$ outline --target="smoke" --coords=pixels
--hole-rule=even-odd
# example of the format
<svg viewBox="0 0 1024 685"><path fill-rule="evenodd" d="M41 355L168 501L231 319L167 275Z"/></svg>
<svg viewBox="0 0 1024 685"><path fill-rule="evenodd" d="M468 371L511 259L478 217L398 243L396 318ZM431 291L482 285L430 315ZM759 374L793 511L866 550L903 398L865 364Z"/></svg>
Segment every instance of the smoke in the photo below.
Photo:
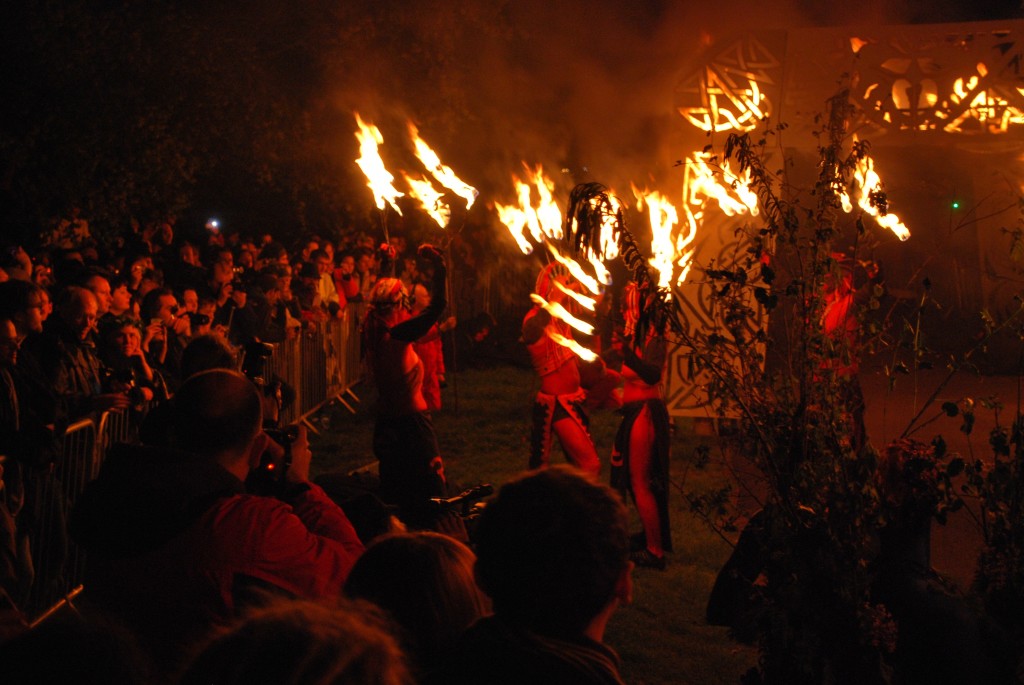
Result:
<svg viewBox="0 0 1024 685"><path fill-rule="evenodd" d="M678 188L680 171L672 163L688 154L679 141L695 134L674 110L674 91L683 76L693 73L706 51L726 38L750 32L846 24L871 24L987 18L1014 10L1006 0L990 0L971 9L951 0L928 2L927 14L913 1L868 0L849 6L812 0L690 2L682 0L518 0L502 2L435 0L413 3L365 0L339 15L345 36L328 89L334 126L342 135L341 147L353 150L351 111L357 111L379 124L386 140L385 154L393 155L396 165L413 166L397 147L403 144L405 119L417 121L422 134L465 179L496 199L511 200L510 175L528 164L541 164L563 191L582 180L598 180L627 195L630 182L668 190Z"/></svg>

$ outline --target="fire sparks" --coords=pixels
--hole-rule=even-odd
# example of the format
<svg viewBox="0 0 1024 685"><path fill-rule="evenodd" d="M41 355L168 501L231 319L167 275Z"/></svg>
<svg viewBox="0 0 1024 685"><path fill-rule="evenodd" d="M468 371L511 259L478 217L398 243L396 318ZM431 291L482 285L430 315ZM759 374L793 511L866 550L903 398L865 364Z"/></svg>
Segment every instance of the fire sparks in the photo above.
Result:
<svg viewBox="0 0 1024 685"><path fill-rule="evenodd" d="M416 156L438 183L451 191L466 201L466 210L470 209L479 194L476 189L460 179L451 168L443 164L437 154L420 138L417 127L410 122L408 126L409 134L414 146Z"/></svg>
<svg viewBox="0 0 1024 685"><path fill-rule="evenodd" d="M376 125L364 123L357 112L355 118L359 129L355 134L360 145L360 157L355 161L367 178L367 184L373 193L376 205L380 210L384 210L387 202L398 214L402 214L401 210L396 203L397 199L405 195L393 187L394 176L386 168L379 154L379 147L383 142L383 137Z"/></svg>

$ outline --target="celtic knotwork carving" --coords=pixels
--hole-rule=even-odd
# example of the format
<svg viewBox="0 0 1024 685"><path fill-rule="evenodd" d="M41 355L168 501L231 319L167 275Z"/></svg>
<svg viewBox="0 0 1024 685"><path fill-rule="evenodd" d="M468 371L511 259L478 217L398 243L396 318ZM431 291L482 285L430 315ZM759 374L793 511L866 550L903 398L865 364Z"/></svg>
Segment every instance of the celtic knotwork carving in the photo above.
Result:
<svg viewBox="0 0 1024 685"><path fill-rule="evenodd" d="M698 71L680 83L676 89L676 106L680 114L700 130L717 132L730 130L745 131L753 129L761 120L771 114L772 105L765 90L779 83L778 72L782 62L753 36L736 41L718 53Z"/></svg>

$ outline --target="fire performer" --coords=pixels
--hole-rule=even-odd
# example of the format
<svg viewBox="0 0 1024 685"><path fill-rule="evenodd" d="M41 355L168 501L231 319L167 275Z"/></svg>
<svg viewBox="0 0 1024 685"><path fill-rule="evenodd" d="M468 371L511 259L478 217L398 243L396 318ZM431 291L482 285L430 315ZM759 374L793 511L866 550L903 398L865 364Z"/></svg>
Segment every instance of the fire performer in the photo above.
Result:
<svg viewBox="0 0 1024 685"><path fill-rule="evenodd" d="M529 467L535 469L548 466L553 432L558 438L568 460L596 480L600 467L600 462L589 431L589 422L584 407L586 395L580 384L580 374L575 355L571 350L555 341L557 335L571 340L571 327L557 319L536 303L525 316L522 327L522 337L541 382L534 406ZM535 293L549 303L559 303L566 298L565 292L556 285L556 281L569 289L574 285L571 277L558 262L549 265L542 270L536 282Z"/></svg>
<svg viewBox="0 0 1024 685"><path fill-rule="evenodd" d="M418 254L434 266L430 302L417 316L410 315L411 299L399 279L392 277L378 278L371 292L369 307L362 328L362 339L368 365L379 394L373 441L374 452L379 462L381 499L399 506L403 518L410 526L428 525L428 500L433 497L443 497L446 493L444 470L431 418L422 390L424 375L423 363L416 353L413 343L429 331L446 307L445 285L447 272L442 253L431 245L423 244ZM393 247L385 245L382 249L382 273L386 273L384 259L394 259Z"/></svg>
<svg viewBox="0 0 1024 685"><path fill-rule="evenodd" d="M615 336L615 345L623 355L622 377L624 382L621 411L623 418L616 437L611 458L611 485L625 496L631 492L643 526L642 543L636 545L630 557L636 565L660 569L666 567L665 552L672 550L668 510L670 420L662 394L661 380L666 358L666 344L663 330L651 325L642 344L635 345L633 341L641 307L641 292L635 283L629 283L624 290L622 307L625 324L622 338Z"/></svg>

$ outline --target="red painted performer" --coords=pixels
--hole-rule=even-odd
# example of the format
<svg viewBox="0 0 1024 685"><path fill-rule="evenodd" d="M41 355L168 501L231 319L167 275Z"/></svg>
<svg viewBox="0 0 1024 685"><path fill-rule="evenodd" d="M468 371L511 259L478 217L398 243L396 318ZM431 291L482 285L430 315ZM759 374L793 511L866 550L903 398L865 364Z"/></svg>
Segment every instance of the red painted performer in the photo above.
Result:
<svg viewBox="0 0 1024 685"><path fill-rule="evenodd" d="M663 332L651 327L641 345L633 345L641 304L641 296L635 283L629 283L623 292L624 339L618 339L616 347L621 349L623 360L621 375L623 379L622 413L623 419L616 437L611 459L611 485L625 496L631 492L643 526L642 544L632 552L631 559L639 566L661 569L666 567L665 552L672 550L668 509L670 420L662 394L661 381L666 358L666 343Z"/></svg>
<svg viewBox="0 0 1024 685"><path fill-rule="evenodd" d="M434 272L431 288L432 301L416 317L410 314L411 300L399 279L391 277L379 278L371 291L369 307L363 323L362 339L368 365L378 389L377 414L372 445L379 464L382 499L399 506L403 519L412 525L428 524L428 499L446 495L444 469L427 403L422 393L424 366L412 343L425 335L436 322L446 306L445 292L446 266L441 252L432 246L424 244L419 249L420 256L433 264ZM394 250L386 245L382 250Z"/></svg>
<svg viewBox="0 0 1024 685"><path fill-rule="evenodd" d="M535 305L525 316L522 327L522 338L527 348L541 384L534 404L529 467L535 469L548 466L553 432L557 436L568 460L574 465L596 479L600 468L600 462L589 432L589 422L583 406L587 395L580 385L580 375L575 354L568 348L555 342L552 335L559 335L572 339L571 329L567 324L556 319L539 305ZM561 303L567 296L555 284L556 280L569 289L575 285L563 266L553 262L540 272L534 292L548 302Z"/></svg>
<svg viewBox="0 0 1024 685"><path fill-rule="evenodd" d="M417 340L414 345L416 352L423 362L424 372L422 391L429 411L439 411L441 407L441 386L446 372L441 334L455 328L456 322L455 317L449 317L444 321L431 326L427 334ZM416 316L431 304L430 290L423 283L415 283L412 289L412 314Z"/></svg>

